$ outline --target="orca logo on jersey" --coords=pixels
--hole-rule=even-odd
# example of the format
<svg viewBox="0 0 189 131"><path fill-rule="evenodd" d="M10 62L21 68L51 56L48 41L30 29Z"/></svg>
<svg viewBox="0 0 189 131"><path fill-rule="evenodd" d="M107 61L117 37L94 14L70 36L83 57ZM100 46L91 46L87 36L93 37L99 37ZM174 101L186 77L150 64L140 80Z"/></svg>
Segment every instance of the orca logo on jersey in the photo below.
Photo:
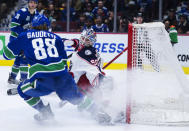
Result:
<svg viewBox="0 0 189 131"><path fill-rule="evenodd" d="M89 50L86 50L85 53L85 55L91 55L93 53Z"/></svg>

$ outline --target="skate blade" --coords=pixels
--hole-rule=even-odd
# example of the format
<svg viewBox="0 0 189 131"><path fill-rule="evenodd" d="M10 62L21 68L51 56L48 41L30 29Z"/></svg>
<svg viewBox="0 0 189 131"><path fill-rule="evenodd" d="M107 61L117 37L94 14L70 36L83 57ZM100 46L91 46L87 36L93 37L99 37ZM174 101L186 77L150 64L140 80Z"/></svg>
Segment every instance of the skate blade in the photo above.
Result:
<svg viewBox="0 0 189 131"><path fill-rule="evenodd" d="M8 82L7 87L8 89L17 88L18 85L14 84L9 84Z"/></svg>

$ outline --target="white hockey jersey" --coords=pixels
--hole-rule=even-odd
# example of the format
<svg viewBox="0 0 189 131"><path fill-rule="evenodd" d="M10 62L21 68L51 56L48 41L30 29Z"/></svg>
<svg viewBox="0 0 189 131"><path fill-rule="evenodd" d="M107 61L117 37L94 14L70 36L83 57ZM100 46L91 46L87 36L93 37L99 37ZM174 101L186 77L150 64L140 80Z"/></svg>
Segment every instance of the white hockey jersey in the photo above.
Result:
<svg viewBox="0 0 189 131"><path fill-rule="evenodd" d="M97 86L99 82L99 74L103 74L102 73L100 65L101 61L98 53L96 48L92 47L83 47L83 48L79 50L74 53L73 54L71 58L71 69L70 71L74 73L74 78L76 82L77 83L80 77L84 74L86 74L86 76L90 82L91 85L93 86Z"/></svg>

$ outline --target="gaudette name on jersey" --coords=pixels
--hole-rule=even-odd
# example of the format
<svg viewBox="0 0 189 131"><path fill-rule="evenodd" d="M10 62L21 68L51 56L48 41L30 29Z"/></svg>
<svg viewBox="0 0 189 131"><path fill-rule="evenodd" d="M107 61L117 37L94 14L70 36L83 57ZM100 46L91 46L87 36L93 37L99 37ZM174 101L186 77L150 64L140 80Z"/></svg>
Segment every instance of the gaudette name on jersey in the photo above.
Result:
<svg viewBox="0 0 189 131"><path fill-rule="evenodd" d="M41 31L37 31L39 32L28 32L27 35L28 40L30 38L34 38L45 37L49 37L53 38L57 37L53 34L47 32Z"/></svg>

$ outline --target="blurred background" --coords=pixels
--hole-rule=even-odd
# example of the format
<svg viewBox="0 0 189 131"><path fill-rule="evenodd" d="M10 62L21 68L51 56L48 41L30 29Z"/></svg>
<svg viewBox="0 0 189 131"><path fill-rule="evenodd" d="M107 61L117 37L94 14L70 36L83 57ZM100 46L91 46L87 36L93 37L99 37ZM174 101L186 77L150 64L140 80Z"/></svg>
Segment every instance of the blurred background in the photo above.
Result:
<svg viewBox="0 0 189 131"><path fill-rule="evenodd" d="M189 0L39 0L37 9L41 14L45 14L51 22L52 32L80 32L84 29L89 28L93 28L97 32L110 32L127 33L128 29L128 23L134 23L153 22L160 21L164 23L166 30L169 30L170 26L174 25L179 34L189 34ZM27 6L27 0L0 0L0 31L9 31L9 26L11 19L15 12L22 8Z"/></svg>

